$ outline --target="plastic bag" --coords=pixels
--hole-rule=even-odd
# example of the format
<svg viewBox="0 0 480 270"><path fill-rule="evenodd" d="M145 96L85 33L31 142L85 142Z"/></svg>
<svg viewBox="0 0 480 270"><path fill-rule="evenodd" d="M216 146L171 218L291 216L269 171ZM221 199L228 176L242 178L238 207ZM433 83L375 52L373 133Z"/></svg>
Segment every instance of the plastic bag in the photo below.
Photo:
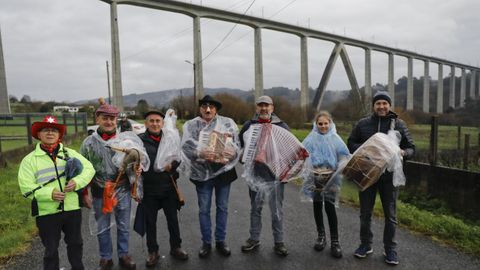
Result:
<svg viewBox="0 0 480 270"><path fill-rule="evenodd" d="M155 161L153 165L154 171L159 172L164 171L165 167L175 161L181 162L180 151L180 143L181 141L178 129L176 127L176 121L177 117L173 109L168 109L165 115L164 121L164 125L162 129L162 139L160 142Z"/></svg>

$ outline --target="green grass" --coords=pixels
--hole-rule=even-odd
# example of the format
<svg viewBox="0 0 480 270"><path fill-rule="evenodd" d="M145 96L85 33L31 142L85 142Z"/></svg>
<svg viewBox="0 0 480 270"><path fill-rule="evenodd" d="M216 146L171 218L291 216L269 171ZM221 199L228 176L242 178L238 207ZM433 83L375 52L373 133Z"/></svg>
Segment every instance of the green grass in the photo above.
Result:
<svg viewBox="0 0 480 270"><path fill-rule="evenodd" d="M431 238L436 241L452 246L465 253L480 257L480 226L472 224L468 224L461 219L445 214L436 214L426 210L422 210L412 205L399 200L397 203L397 217L400 226L407 228L412 231L420 233ZM341 198L342 202L358 207L359 203L358 194L358 189L350 182L345 182L342 187ZM383 218L383 210L378 195L374 209L374 214Z"/></svg>

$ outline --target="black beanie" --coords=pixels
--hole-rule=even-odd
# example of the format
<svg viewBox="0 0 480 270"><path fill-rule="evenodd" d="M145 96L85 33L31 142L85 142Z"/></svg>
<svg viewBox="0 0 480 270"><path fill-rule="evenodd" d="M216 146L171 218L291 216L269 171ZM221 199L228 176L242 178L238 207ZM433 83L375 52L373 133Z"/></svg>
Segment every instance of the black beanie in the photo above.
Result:
<svg viewBox="0 0 480 270"><path fill-rule="evenodd" d="M378 91L373 97L372 102L372 106L378 100L386 100L391 106L391 98L388 93L389 92L383 91Z"/></svg>

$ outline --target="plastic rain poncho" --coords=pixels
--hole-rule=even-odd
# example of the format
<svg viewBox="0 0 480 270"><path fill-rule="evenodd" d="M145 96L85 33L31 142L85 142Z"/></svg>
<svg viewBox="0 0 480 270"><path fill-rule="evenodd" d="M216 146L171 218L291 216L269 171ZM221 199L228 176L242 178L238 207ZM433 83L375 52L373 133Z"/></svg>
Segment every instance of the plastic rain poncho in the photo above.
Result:
<svg viewBox="0 0 480 270"><path fill-rule="evenodd" d="M115 181L122 169L129 180L128 184L133 184L132 194L136 193L140 200L143 195L142 180L140 175L137 179L135 168L136 160L132 160L129 154L120 150L122 149L135 151L135 156L140 156L139 165L144 169L148 169L150 164L148 156L141 140L134 132L127 131L127 132L118 133L115 137L107 141L103 140L97 132L86 138L81 147L80 152L91 162L95 169L96 173L94 179L95 184L101 188L105 188L107 182ZM97 230L97 223L99 219L104 218L104 215L97 214L93 210L89 220L90 234L95 235L103 232ZM129 194L130 190L125 184L115 186L113 193L114 200L120 200ZM107 229L113 225L113 220L111 226L106 228Z"/></svg>
<svg viewBox="0 0 480 270"><path fill-rule="evenodd" d="M310 155L307 160L305 167L302 173L303 182L301 192L302 200L315 201L326 200L338 206L340 188L341 186L341 175L338 174L332 177L334 173L342 162L346 160L350 155L347 147L341 138L337 133L335 124L331 121L329 125L329 129L327 133L323 134L319 131L315 120L312 130L302 143L308 151Z"/></svg>
<svg viewBox="0 0 480 270"><path fill-rule="evenodd" d="M399 131L391 129L387 134L379 132L374 134L353 153L351 158L345 165L349 169L354 168L350 171L357 171L357 175L363 176L363 179L352 179L352 175L356 173L346 173L347 168L342 168L343 172L342 173L346 178L356 183L361 191L362 191L375 183L386 170L393 173L393 186L397 187L405 184L405 176L403 170L403 158L401 154L401 150L399 146L401 138ZM367 165L354 167L352 164L356 159L363 159ZM368 164L373 165L369 168Z"/></svg>
<svg viewBox="0 0 480 270"><path fill-rule="evenodd" d="M165 115L164 121L164 125L162 129L162 139L159 145L155 161L153 165L154 171L158 172L162 172L166 166L174 161L181 162L180 149L180 143L181 141L178 129L176 127L176 121L177 117L173 109L168 109Z"/></svg>
<svg viewBox="0 0 480 270"><path fill-rule="evenodd" d="M182 150L181 152L182 162L179 170L183 176L187 177L192 180L202 182L212 179L219 175L232 169L238 161L240 154L240 149L238 135L238 128L235 122L229 118L217 115L208 123L200 117L195 118L186 122L183 127L183 135L181 145ZM210 161L204 159L203 156L207 153L214 153L214 159Z"/></svg>

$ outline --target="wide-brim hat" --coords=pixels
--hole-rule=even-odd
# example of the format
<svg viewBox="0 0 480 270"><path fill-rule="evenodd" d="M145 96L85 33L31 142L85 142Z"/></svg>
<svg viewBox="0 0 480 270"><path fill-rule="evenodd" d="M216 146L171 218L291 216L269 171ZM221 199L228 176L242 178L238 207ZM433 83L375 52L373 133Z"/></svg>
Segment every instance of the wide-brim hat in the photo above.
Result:
<svg viewBox="0 0 480 270"><path fill-rule="evenodd" d="M66 126L62 124L59 124L55 116L46 115L44 118L41 122L35 122L33 123L31 128L32 134L33 137L39 140L38 136L38 132L40 132L43 128L47 128L48 127L57 129L59 132L59 140L60 138L61 140L64 135L66 130Z"/></svg>
<svg viewBox="0 0 480 270"><path fill-rule="evenodd" d="M209 95L205 95L202 99L199 100L199 106L206 103L212 104L217 108L215 109L220 110L222 108L222 104L218 101L213 98Z"/></svg>

